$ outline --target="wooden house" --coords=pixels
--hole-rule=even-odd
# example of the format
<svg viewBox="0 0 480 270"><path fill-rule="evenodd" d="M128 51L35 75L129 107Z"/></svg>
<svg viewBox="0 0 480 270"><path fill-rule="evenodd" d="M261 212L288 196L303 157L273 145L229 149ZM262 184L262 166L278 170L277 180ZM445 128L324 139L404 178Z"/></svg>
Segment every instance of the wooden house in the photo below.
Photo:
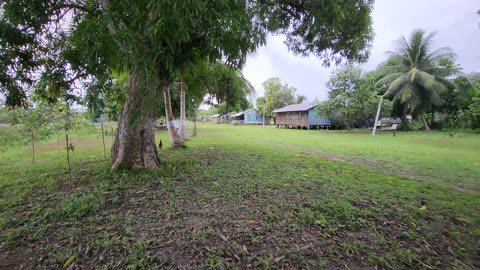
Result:
<svg viewBox="0 0 480 270"><path fill-rule="evenodd" d="M255 109L251 109L244 111L233 115L231 123L234 124L262 124L262 115L257 114L257 110Z"/></svg>
<svg viewBox="0 0 480 270"><path fill-rule="evenodd" d="M330 127L331 123L329 119L319 115L317 110L315 110L317 104L307 103L301 103L299 104L294 104L290 105L274 110L273 113L275 113L275 123L276 127L299 128L317 128L317 129Z"/></svg>
<svg viewBox="0 0 480 270"><path fill-rule="evenodd" d="M218 124L222 123L221 122L220 114L214 114L216 115L212 115L211 118L212 123Z"/></svg>

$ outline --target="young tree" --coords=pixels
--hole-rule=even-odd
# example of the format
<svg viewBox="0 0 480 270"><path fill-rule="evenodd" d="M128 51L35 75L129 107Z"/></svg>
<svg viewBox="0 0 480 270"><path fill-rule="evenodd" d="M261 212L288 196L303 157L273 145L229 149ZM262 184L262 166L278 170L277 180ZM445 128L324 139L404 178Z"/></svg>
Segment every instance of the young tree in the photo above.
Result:
<svg viewBox="0 0 480 270"><path fill-rule="evenodd" d="M262 126L265 127L266 115L267 106L265 97L258 97L256 101L256 106L261 113L262 111Z"/></svg>
<svg viewBox="0 0 480 270"><path fill-rule="evenodd" d="M51 98L56 98L64 94L71 94L75 88L75 82L88 80L100 85L110 82L110 68L122 68L129 73L130 80L126 100L119 118L117 132L112 150L112 169L149 168L160 166L155 151L153 118L162 94L175 78L175 74L189 64L206 60L225 59L230 66L241 67L244 63L247 55L265 42L268 33L280 33L285 35L288 48L295 53L302 55L315 54L327 65L332 61L338 62L346 58L353 61L366 61L372 37L371 20L370 14L374 0L362 0L344 1L328 0L319 5L315 2L303 1L204 1L200 0L158 1L150 0L130 1L122 0L116 1L104 0L92 1L76 0L54 1L26 0L14 0L0 3L1 14L0 75L1 90L6 96L6 105L24 105L31 87L37 84L38 73L46 83L42 90Z"/></svg>

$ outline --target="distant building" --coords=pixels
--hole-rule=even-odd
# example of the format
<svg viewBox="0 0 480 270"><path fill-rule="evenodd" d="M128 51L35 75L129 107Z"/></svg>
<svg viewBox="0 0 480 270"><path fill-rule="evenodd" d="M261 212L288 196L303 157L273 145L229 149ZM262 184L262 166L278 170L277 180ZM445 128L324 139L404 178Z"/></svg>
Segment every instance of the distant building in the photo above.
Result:
<svg viewBox="0 0 480 270"><path fill-rule="evenodd" d="M250 109L245 111L237 113L233 115L232 114L232 119L231 124L241 125L242 124L262 124L262 115L257 114L257 110L255 109ZM266 124L267 124L271 121L268 117L266 120Z"/></svg>
<svg viewBox="0 0 480 270"><path fill-rule="evenodd" d="M211 118L212 123L218 124L222 123L221 122L220 114L214 114L216 115L212 115Z"/></svg>
<svg viewBox="0 0 480 270"><path fill-rule="evenodd" d="M220 117L220 123L225 124L229 124L231 120L233 115L237 113L227 113L229 114L225 114Z"/></svg>
<svg viewBox="0 0 480 270"><path fill-rule="evenodd" d="M324 117L321 117L315 109L318 104L306 103L301 103L299 104L294 104L290 105L274 110L273 113L275 113L275 123L276 127L299 128L308 128L306 129L315 128L319 129L322 128L327 128L331 126L331 123L329 119Z"/></svg>

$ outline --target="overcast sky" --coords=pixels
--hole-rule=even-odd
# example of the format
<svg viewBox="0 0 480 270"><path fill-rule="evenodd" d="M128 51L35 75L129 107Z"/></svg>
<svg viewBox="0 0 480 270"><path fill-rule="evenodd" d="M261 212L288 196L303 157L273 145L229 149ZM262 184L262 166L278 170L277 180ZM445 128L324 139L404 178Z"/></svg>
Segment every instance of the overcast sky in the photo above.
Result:
<svg viewBox="0 0 480 270"><path fill-rule="evenodd" d="M428 32L437 32L433 48L448 47L452 48L457 55L457 61L463 68L463 72L468 73L480 70L480 18L476 12L480 7L480 0L376 0L372 14L375 37L369 61L362 66L366 70L373 70L380 63L386 60L385 51L394 50L393 42L403 36L408 37L414 29L422 28ZM327 99L327 90L325 85L334 69L338 68L333 65L329 68L323 68L320 61L314 57L304 58L295 56L289 52L283 42L284 38L280 36L273 36L268 39L267 46L261 48L254 54L248 57L246 65L243 71L244 75L253 85L257 92L257 96L264 96L264 90L261 83L271 77L279 76L283 83L286 83L297 88L297 94L304 94L311 102L317 97L321 100Z"/></svg>

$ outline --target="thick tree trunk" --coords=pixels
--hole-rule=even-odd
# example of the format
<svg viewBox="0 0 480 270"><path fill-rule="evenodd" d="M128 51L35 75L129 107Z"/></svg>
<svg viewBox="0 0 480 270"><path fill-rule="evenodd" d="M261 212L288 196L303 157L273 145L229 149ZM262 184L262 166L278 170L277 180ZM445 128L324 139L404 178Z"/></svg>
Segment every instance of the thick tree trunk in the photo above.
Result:
<svg viewBox="0 0 480 270"><path fill-rule="evenodd" d="M183 84L181 80L179 83L180 108L180 119L179 128L178 132L180 136L184 141L187 139L186 126L186 121L185 102L185 93L183 89Z"/></svg>
<svg viewBox="0 0 480 270"><path fill-rule="evenodd" d="M424 127L426 131L430 131L430 129L426 120L425 114L423 113L420 114L423 124L424 124Z"/></svg>
<svg viewBox="0 0 480 270"><path fill-rule="evenodd" d="M118 121L118 127L116 132L115 139L112 149L112 170L125 169L154 168L159 167L159 163L158 154L155 142L154 119L153 109L143 105L145 100L153 97L145 96L150 91L142 91L142 88L146 87L145 82L141 76L131 74L129 88L126 101Z"/></svg>
<svg viewBox="0 0 480 270"><path fill-rule="evenodd" d="M184 141L179 134L174 124L174 118L171 105L171 100L170 95L169 88L167 85L164 89L164 98L166 115L166 119L169 136L170 144L171 147L174 148L181 146L183 147L184 145Z"/></svg>

